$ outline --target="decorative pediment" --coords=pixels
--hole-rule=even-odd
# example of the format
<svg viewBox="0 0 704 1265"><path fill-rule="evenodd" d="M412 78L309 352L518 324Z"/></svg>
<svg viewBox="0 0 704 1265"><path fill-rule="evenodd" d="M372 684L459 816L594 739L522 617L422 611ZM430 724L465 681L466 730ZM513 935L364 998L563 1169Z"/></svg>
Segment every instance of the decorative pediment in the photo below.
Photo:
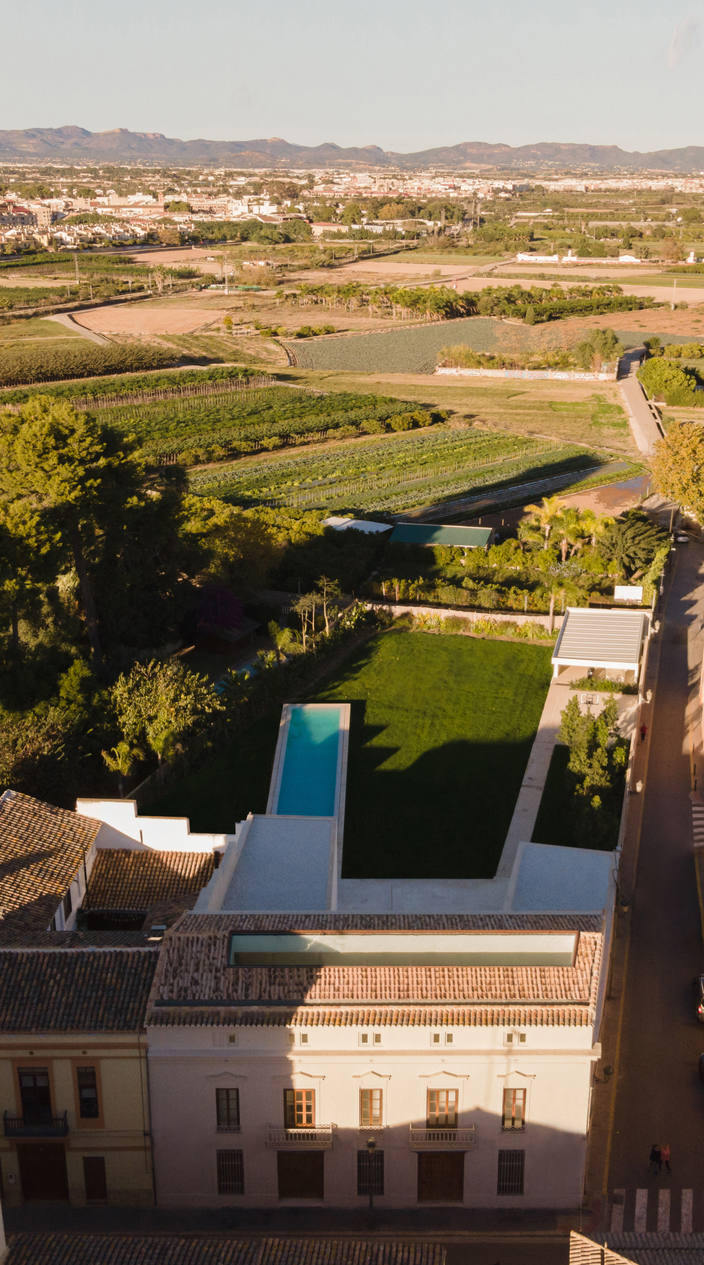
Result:
<svg viewBox="0 0 704 1265"><path fill-rule="evenodd" d="M248 1080L248 1076L237 1073L228 1068L222 1069L224 1070L208 1074L203 1078L209 1082L218 1082L219 1086L224 1082L228 1081L233 1082L242 1082Z"/></svg>
<svg viewBox="0 0 704 1265"><path fill-rule="evenodd" d="M353 1074L352 1079L362 1080L369 1078L374 1078L383 1080L387 1080L391 1078L391 1073L382 1073L372 1067L371 1067L364 1072Z"/></svg>
<svg viewBox="0 0 704 1265"><path fill-rule="evenodd" d="M512 1076L517 1076L526 1079L536 1079L536 1073L528 1073L517 1068L513 1068L503 1073L496 1073L497 1079L506 1079Z"/></svg>
<svg viewBox="0 0 704 1265"><path fill-rule="evenodd" d="M418 1074L419 1078L429 1080L437 1077L444 1078L449 1078L457 1080L465 1080L470 1079L470 1074L453 1071L443 1066L431 1072L423 1072Z"/></svg>

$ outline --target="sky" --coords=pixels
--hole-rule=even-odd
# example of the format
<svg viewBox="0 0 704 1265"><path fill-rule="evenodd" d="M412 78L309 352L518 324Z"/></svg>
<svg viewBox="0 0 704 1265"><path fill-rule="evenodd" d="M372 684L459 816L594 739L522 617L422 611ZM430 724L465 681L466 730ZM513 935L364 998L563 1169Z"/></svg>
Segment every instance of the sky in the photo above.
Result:
<svg viewBox="0 0 704 1265"><path fill-rule="evenodd" d="M33 0L30 22L23 4L8 6L3 16L3 71L0 80L0 129L76 124L95 132L120 127L181 137L239 140L278 136L297 143L379 144L384 149L407 151L470 140L521 144L539 141L589 142L645 150L704 143L704 77L701 73L704 5L651 0L592 0L588 7L559 0L442 0L213 0Z"/></svg>

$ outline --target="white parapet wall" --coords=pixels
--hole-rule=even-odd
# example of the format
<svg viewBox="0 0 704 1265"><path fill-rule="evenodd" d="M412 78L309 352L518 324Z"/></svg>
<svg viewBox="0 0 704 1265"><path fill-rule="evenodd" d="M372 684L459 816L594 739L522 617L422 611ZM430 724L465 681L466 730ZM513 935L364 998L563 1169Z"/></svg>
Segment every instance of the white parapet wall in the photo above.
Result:
<svg viewBox="0 0 704 1265"><path fill-rule="evenodd" d="M191 833L189 818L146 816L139 815L136 800L77 799L76 804L76 813L102 821L106 828L101 830L96 841L97 848L146 848L161 851L206 852L223 851L232 836L220 833Z"/></svg>

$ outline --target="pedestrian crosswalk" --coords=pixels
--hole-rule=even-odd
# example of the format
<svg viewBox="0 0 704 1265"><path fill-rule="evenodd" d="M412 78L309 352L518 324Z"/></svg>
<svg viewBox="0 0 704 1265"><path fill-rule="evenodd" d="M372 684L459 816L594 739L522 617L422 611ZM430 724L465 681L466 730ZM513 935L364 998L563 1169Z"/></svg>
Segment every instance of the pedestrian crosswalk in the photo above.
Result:
<svg viewBox="0 0 704 1265"><path fill-rule="evenodd" d="M694 1193L692 1188L673 1188L669 1185L631 1189L615 1189L611 1196L610 1229L611 1234L619 1234L625 1231L693 1234L694 1208Z"/></svg>
<svg viewBox="0 0 704 1265"><path fill-rule="evenodd" d="M693 840L695 847L704 844L704 803L694 800L691 805L692 827Z"/></svg>

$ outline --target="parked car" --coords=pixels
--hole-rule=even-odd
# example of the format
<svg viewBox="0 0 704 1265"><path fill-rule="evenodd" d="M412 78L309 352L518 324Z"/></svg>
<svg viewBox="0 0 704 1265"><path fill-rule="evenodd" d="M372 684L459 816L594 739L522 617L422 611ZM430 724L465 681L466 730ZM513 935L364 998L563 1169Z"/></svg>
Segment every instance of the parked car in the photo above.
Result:
<svg viewBox="0 0 704 1265"><path fill-rule="evenodd" d="M696 1008L697 1018L699 1022L704 1022L704 975L699 975L694 981L694 985L696 997Z"/></svg>

